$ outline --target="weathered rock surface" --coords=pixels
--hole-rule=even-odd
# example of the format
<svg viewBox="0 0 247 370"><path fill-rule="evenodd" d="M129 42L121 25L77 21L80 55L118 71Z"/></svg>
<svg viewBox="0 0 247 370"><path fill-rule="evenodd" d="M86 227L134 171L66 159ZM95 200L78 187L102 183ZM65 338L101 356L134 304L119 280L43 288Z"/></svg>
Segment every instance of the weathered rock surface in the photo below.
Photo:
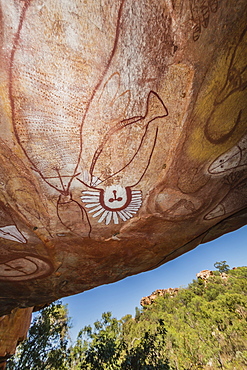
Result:
<svg viewBox="0 0 247 370"><path fill-rule="evenodd" d="M213 277L213 271L209 270L204 270L200 271L200 272L196 274L196 277L201 279L204 280L208 280L212 275Z"/></svg>
<svg viewBox="0 0 247 370"><path fill-rule="evenodd" d="M6 360L12 355L14 354L17 345L26 338L26 334L28 330L31 320L31 316L33 309L32 307L23 309L15 308L11 313L11 314L0 317L0 369L4 369Z"/></svg>
<svg viewBox="0 0 247 370"><path fill-rule="evenodd" d="M16 307L27 307L41 304L156 267L203 243L246 224L247 188L247 139L246 118L247 114L246 23L247 4L245 0L214 1L206 0L113 0L82 1L78 0L2 0L0 10L1 31L0 35L1 51L0 78L1 89L0 188L0 272L1 296L0 315L6 314Z"/></svg>

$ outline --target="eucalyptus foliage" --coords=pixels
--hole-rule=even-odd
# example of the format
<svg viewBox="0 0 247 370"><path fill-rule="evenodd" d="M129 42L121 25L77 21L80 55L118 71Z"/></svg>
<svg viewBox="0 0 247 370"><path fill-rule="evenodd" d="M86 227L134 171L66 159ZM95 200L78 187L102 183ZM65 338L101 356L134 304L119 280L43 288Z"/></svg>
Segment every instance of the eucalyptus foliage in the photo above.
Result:
<svg viewBox="0 0 247 370"><path fill-rule="evenodd" d="M8 370L31 370L46 369L77 370L81 369L90 370L187 370L211 369L240 370L247 368L247 267L241 267L230 270L225 260L216 263L218 269L206 279L197 278L186 288L179 289L177 295L172 296L168 293L163 296L157 297L153 303L136 310L136 316L127 315L118 320L112 316L110 312L103 313L101 320L96 321L93 326L86 326L79 332L76 343L68 345L69 341L68 331L69 327L69 321L66 308L59 303L55 303L41 311L40 315L35 319L30 329L28 339L18 347L17 354L8 364Z"/></svg>
<svg viewBox="0 0 247 370"><path fill-rule="evenodd" d="M41 310L39 314L34 319L28 334L28 338L17 347L16 355L9 360L7 364L7 370L67 370L69 335L70 321L68 317L68 312L66 306L62 305L61 302L56 302Z"/></svg>

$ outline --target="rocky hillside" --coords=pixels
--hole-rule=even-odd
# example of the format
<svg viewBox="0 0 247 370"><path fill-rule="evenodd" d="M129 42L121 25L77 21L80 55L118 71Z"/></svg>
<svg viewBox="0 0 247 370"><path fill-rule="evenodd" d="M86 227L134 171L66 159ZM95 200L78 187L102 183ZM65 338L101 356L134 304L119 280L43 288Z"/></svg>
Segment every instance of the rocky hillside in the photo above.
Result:
<svg viewBox="0 0 247 370"><path fill-rule="evenodd" d="M162 297L166 295L172 297L176 296L179 290L179 288L169 288L167 289L158 289L151 293L151 295L144 297L140 300L140 305L143 307L149 305L153 303L157 297ZM216 271L212 271L205 269L207 270L203 270L196 274L197 279L201 279L203 280L205 285L206 285L208 280L217 273ZM228 274L224 272L220 273L219 271L218 276L219 276L224 280L228 278ZM234 266L233 270L236 269Z"/></svg>

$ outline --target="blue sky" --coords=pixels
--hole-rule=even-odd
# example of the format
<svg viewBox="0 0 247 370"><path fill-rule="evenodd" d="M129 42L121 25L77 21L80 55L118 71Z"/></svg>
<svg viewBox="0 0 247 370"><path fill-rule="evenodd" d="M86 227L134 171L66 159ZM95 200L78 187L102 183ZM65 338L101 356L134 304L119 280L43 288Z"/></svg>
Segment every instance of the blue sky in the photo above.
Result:
<svg viewBox="0 0 247 370"><path fill-rule="evenodd" d="M247 226L232 232L227 234L211 242L203 244L191 251L169 262L154 270L126 278L118 282L98 287L86 292L62 299L63 304L67 304L73 327L70 333L72 341L74 341L80 329L87 325L92 325L96 320L100 319L103 312L111 311L114 317L119 319L126 314L135 315L135 307L140 307L139 303L142 297L149 295L156 289L160 289L180 287L184 287L196 277L196 273L204 269L214 270L214 262L219 261L226 260L230 267L247 266Z"/></svg>

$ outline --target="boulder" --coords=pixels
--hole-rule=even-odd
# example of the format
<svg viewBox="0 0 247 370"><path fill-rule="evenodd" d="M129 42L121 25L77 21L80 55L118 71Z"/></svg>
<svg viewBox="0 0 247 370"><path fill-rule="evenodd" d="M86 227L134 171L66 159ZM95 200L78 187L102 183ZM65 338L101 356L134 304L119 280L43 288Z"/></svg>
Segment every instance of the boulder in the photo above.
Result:
<svg viewBox="0 0 247 370"><path fill-rule="evenodd" d="M204 280L208 280L209 278L209 277L213 276L213 271L209 270L204 270L200 271L200 272L196 274L196 277L201 279Z"/></svg>
<svg viewBox="0 0 247 370"><path fill-rule="evenodd" d="M150 295L142 298L140 302L140 305L143 306L149 305L153 303L157 297L161 297L165 295L169 295L171 298L177 295L177 294L179 290L178 288L169 288L167 289L158 289L156 290Z"/></svg>

